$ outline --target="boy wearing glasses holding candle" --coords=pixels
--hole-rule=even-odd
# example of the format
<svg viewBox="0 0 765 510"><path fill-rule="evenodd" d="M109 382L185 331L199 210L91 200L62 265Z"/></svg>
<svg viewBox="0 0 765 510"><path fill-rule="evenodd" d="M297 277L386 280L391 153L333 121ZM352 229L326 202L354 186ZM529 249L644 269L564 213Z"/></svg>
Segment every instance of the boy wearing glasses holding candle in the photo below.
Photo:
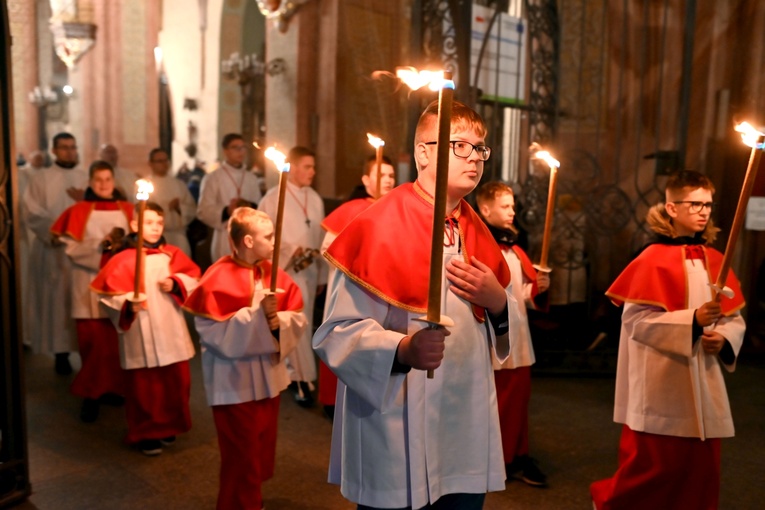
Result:
<svg viewBox="0 0 765 510"><path fill-rule="evenodd" d="M511 290L519 306L518 313L522 319L519 324L519 336L514 339L512 352L504 363L493 361L504 457L507 476L517 476L530 486L546 487L546 477L529 456L528 423L528 410L531 393L531 366L535 361L526 308L538 309L538 305L545 306L542 299L550 285L549 275L544 272L537 272L527 255L516 243L518 233L513 224L515 213L515 202L512 188L503 182L495 181L481 185L476 194L476 200L481 216L501 249L512 276Z"/></svg>
<svg viewBox="0 0 765 510"><path fill-rule="evenodd" d="M696 172L684 171L671 177L667 183L665 204L654 206L648 213L647 222L657 237L656 242L647 246L615 281L606 293L616 305L624 304L617 371L614 421L623 425L619 451L619 466L613 477L592 483L591 492L596 510L660 508L717 509L720 479L720 438L734 436L734 429L722 369L733 372L746 325L738 311L745 305L738 281L731 271L728 275L724 296L720 302L714 301L709 285L719 274L723 254L710 246L719 231L710 219L714 187L708 178Z"/></svg>
<svg viewBox="0 0 765 510"><path fill-rule="evenodd" d="M229 222L229 235L233 255L223 257L206 271L196 290L189 297L183 307L195 315L195 325L200 337L203 373L208 403L212 408L221 456L220 484L217 505L218 510L246 508L259 510L262 506L261 484L273 476L280 394L291 382L283 359L294 349L306 326L300 289L284 271L277 267L277 294L268 294L274 243L274 227L267 214L247 207L241 207L234 210Z"/></svg>
<svg viewBox="0 0 765 510"><path fill-rule="evenodd" d="M195 352L180 305L196 286L201 273L197 265L188 258L180 248L166 244L163 236L164 226L164 210L156 202L147 202L143 216L143 281L139 290L145 297L144 301L136 302L132 300L135 291L136 249L138 227L136 214L130 225L134 233L124 239L118 251L103 268L90 286L92 291L98 294L119 334L120 360L126 379L126 396L125 407L128 426L127 443L136 445L146 455L153 456L162 453L162 447L173 444L177 435L187 432L192 428L189 406L190 388L189 361Z"/></svg>
<svg viewBox="0 0 765 510"><path fill-rule="evenodd" d="M82 367L72 383L71 392L83 399L80 417L83 422L92 422L97 419L100 408L99 399L116 403L121 403L125 385L124 375L119 366L119 359L117 334L104 311L100 306L97 297L90 292L88 287L111 253L105 248L111 243L114 229L125 231L132 216L133 205L117 199L115 192L114 176L112 166L104 161L96 161L90 165L88 187L85 191L83 200L65 210L51 227L52 244L62 246L71 263L70 283L72 316L75 320Z"/></svg>
<svg viewBox="0 0 765 510"><path fill-rule="evenodd" d="M443 259L434 262L443 268L441 313L454 321L454 326L432 329L414 320L427 312L431 235L436 179L438 102L433 102L422 114L415 133L415 158L419 174L416 182L399 186L348 224L324 255L336 268L326 320L312 340L318 354L340 379L330 464L330 481L341 485L341 493L361 509L384 508L482 509L485 492L505 489L505 476L491 358L492 346L503 361L511 350L509 330L517 321L514 298L505 290L511 277L503 256L480 218L462 198L477 186L490 151L484 144L487 128L478 113L456 101L452 109L449 160ZM425 377L427 369L435 369L433 380Z"/></svg>

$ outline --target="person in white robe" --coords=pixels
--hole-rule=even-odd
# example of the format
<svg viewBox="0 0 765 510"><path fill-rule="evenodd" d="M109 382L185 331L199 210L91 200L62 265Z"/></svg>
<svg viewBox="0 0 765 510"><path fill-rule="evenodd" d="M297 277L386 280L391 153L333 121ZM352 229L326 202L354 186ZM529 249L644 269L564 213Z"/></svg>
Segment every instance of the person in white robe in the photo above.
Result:
<svg viewBox="0 0 765 510"><path fill-rule="evenodd" d="M295 389L295 399L303 407L313 407L313 382L317 377L316 361L311 346L311 337L313 330L313 312L316 296L326 285L326 266L321 259L320 251L322 239L321 223L324 218L324 206L322 198L311 186L316 172L314 153L305 147L298 146L291 149L287 156L287 161L290 165L284 203L284 213L279 261L280 267L285 270L301 289L308 323L305 334L299 343L294 353L288 359L288 367ZM259 208L271 217L272 221L277 222L278 194L278 186L268 191L261 202Z"/></svg>
<svg viewBox="0 0 765 510"><path fill-rule="evenodd" d="M25 334L31 341L34 352L56 354L56 372L62 375L70 374L72 370L69 360L69 353L78 349L75 327L71 314L70 276L71 264L64 251L64 246L51 236L50 229L56 219L70 206L82 199L88 183L88 173L78 165L78 155L76 139L70 133L60 133L53 137L52 152L55 159L51 167L41 169L30 176L29 183L22 196L21 209L24 223L34 234L31 244L29 265L30 269L30 285L23 290L28 292L28 305L37 320L28 322L28 330Z"/></svg>
<svg viewBox="0 0 765 510"><path fill-rule="evenodd" d="M491 359L491 347L503 361L510 351L517 304L507 288L511 274L495 242L476 214L463 199L478 183L490 150L484 146L485 124L475 111L455 101L452 112L451 141L449 164L444 242L441 302L440 313L450 318L455 325L430 329L421 322L414 322L427 308L430 238L425 238L432 222L436 159L437 101L430 105L422 115L415 134L415 158L419 172L416 183L400 185L372 207L363 212L340 233L325 255L336 267L327 320L318 329L313 340L314 349L339 378L330 464L330 482L339 484L343 495L363 508L439 508L482 509L485 492L503 490L505 477ZM427 378L425 370L435 370L433 379Z"/></svg>
<svg viewBox="0 0 765 510"><path fill-rule="evenodd" d="M239 206L246 205L256 208L262 197L257 177L247 169L246 163L247 145L241 134L229 133L222 138L223 160L218 169L206 175L202 180L197 213L197 217L205 224L213 229L213 234L211 246L211 258L213 262L232 252L228 242L227 223L234 209Z"/></svg>
<svg viewBox="0 0 765 510"><path fill-rule="evenodd" d="M196 203L184 182L170 175L170 160L169 155L164 149L156 148L151 151L149 157L149 163L151 167L151 174L150 179L154 187L151 197L152 201L157 203L164 209L164 236L167 243L179 247L186 255L191 256L191 250L186 231L187 227L196 216Z"/></svg>

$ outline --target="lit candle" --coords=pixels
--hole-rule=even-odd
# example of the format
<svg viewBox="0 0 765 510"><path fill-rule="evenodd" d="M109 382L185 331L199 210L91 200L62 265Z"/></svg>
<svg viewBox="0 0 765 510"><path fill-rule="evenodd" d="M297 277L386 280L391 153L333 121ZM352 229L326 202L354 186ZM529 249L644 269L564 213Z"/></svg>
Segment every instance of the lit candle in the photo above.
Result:
<svg viewBox="0 0 765 510"><path fill-rule="evenodd" d="M143 220L146 203L150 193L154 192L153 184L147 180L141 179L136 182L137 189L136 196L138 206L137 229L136 252L136 256L134 276L134 289L132 301L137 302L144 301L145 297L140 292L140 286L143 279Z"/></svg>
<svg viewBox="0 0 765 510"><path fill-rule="evenodd" d="M287 174L290 168L290 164L286 162L286 158L284 154L279 151L274 147L268 147L264 153L265 157L273 162L279 171L279 182L278 197L277 214L274 237L274 248L272 258L272 264L270 286L269 291L274 294L277 290L277 274L283 222L283 215L287 181Z"/></svg>
<svg viewBox="0 0 765 510"><path fill-rule="evenodd" d="M431 243L431 250L427 315L423 319L431 328L454 325L453 320L441 315L441 302L443 259L444 227L446 219L446 210L452 106L454 93L454 84L451 71L419 71L413 68L398 68L396 74L406 85L415 90L427 85L432 90L439 90L436 175ZM434 375L434 370L427 370L427 376L430 380Z"/></svg>
<svg viewBox="0 0 765 510"><path fill-rule="evenodd" d="M744 222L747 207L755 181L763 150L765 150L765 134L757 130L745 122L736 126L735 130L741 133L743 142L751 148L750 158L742 187L733 222L729 234L719 274L715 283L712 287L715 292L714 299L719 302L722 294L732 298L732 293L725 289L725 284L730 268L737 239Z"/></svg>
<svg viewBox="0 0 765 510"><path fill-rule="evenodd" d="M368 141L376 150L376 193L375 198L379 199L381 196L382 162L383 154L383 148L385 144L385 141L367 132Z"/></svg>
<svg viewBox="0 0 765 510"><path fill-rule="evenodd" d="M539 151L533 156L537 159L545 161L548 165L550 169L550 175L546 213L540 260L539 264L533 266L539 271L549 273L552 269L548 266L549 244L554 214L555 200L557 180L557 170L560 166L560 162L551 156L548 151Z"/></svg>

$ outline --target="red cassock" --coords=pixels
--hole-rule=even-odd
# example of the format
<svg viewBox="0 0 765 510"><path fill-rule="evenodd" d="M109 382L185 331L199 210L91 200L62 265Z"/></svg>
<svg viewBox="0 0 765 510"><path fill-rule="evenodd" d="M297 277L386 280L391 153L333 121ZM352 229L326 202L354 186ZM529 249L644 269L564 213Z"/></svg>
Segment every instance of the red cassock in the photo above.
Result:
<svg viewBox="0 0 765 510"><path fill-rule="evenodd" d="M431 239L434 199L416 181L399 186L377 201L374 207L362 212L341 233L325 254L326 258L361 287L392 305L407 311L425 314L427 309L430 263L430 242L407 243L409 239ZM510 273L501 251L483 222L465 200L461 200L448 219L457 223L465 262L474 256L492 270L503 287L507 287L510 281ZM474 318L481 323L485 320L485 309L472 305ZM380 217L387 218L384 222L379 222Z"/></svg>
<svg viewBox="0 0 765 510"><path fill-rule="evenodd" d="M354 218L374 204L375 200L370 197L365 197L348 201L337 208L324 219L321 224L322 228L330 234L337 236ZM333 372L328 368L324 362L319 360L319 375L318 398L321 404L327 406L333 406L335 402L337 386L337 378Z"/></svg>
<svg viewBox="0 0 765 510"><path fill-rule="evenodd" d="M632 430L624 424L619 447L619 466L613 477L592 483L590 489L596 510L660 508L681 508L712 510L718 507L720 471L720 439L670 436ZM619 307L626 302L658 307L669 312L688 309L688 289L685 267L685 259L703 259L710 283L717 281L723 256L717 250L703 246L685 246L654 244L649 246L624 269L605 294ZM722 297L721 304L724 316L732 315L745 305L739 282L732 271L727 274L726 286L735 292L732 298Z"/></svg>
<svg viewBox="0 0 765 510"><path fill-rule="evenodd" d="M95 399L105 394L123 395L125 390L125 381L124 374L119 364L119 347L117 333L110 321L104 318L95 318L89 319L77 318L76 325L80 356L82 361L81 368L72 383L71 390L74 395L84 398ZM123 211L129 223L133 213L133 205L123 201L81 201L66 209L51 227L50 231L52 235L69 237L78 242L83 242L89 218L94 211ZM109 253L104 253L101 258L101 267L108 261Z"/></svg>
<svg viewBox="0 0 765 510"><path fill-rule="evenodd" d="M125 440L131 444L150 439L162 439L188 432L192 426L189 407L190 389L190 372L188 360L163 366L125 370L126 384L126 402L125 406L128 431ZM110 259L91 284L91 290L104 295L133 294L136 257L136 249L130 248L118 253ZM201 275L200 268L179 248L166 244L156 248L144 248L145 256L163 253L170 257L169 270L182 295L169 294L180 308L186 296L185 284L175 275L184 274L197 280ZM130 329L136 315L126 311L130 304L127 300L120 313L119 326L123 331ZM143 292L147 282L143 281L139 283ZM152 303L147 302L146 306L150 308ZM155 285L159 282L148 282Z"/></svg>
<svg viewBox="0 0 765 510"><path fill-rule="evenodd" d="M219 321L229 320L240 308L251 307L255 291L255 282L262 279L265 285L270 282L272 265L270 260L262 260L252 266L227 255L220 259L205 272L198 287L189 296L182 307L193 314ZM277 295L277 311L303 311L303 302L299 287L294 282L280 267L277 273L277 288L286 291Z"/></svg>
<svg viewBox="0 0 765 510"><path fill-rule="evenodd" d="M274 471L279 403L278 396L226 405L213 405L212 410L218 436L218 442L221 456L220 483L217 505L217 509L260 509L262 505L261 484L273 476ZM184 308L194 314L220 322L229 320L239 309L252 306L257 281L262 280L266 288L270 281L272 265L266 259L251 266L228 255L220 259L206 271L199 285L187 299ZM277 310L299 312L304 308L300 289L282 269L277 270L277 287L285 292L277 294Z"/></svg>

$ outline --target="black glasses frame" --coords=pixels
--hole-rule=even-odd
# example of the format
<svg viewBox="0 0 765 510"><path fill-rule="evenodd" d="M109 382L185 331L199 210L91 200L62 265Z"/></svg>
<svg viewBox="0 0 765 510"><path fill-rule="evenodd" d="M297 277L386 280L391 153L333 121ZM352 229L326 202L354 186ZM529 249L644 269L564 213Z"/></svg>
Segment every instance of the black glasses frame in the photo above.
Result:
<svg viewBox="0 0 765 510"><path fill-rule="evenodd" d="M475 145L469 142L462 140L450 140L450 144L453 154L457 157L464 159L468 158L474 150L478 155L479 159L482 161L486 161L490 158L491 152L491 148L485 145ZM471 147L471 151L464 155L457 154L457 143L469 145ZM424 142L425 145L436 145L438 141L431 141L429 142Z"/></svg>
<svg viewBox="0 0 765 510"><path fill-rule="evenodd" d="M711 212L717 204L714 202L687 201L674 201L671 203L678 204L689 204L689 212L693 214L701 212L704 208L708 208Z"/></svg>

